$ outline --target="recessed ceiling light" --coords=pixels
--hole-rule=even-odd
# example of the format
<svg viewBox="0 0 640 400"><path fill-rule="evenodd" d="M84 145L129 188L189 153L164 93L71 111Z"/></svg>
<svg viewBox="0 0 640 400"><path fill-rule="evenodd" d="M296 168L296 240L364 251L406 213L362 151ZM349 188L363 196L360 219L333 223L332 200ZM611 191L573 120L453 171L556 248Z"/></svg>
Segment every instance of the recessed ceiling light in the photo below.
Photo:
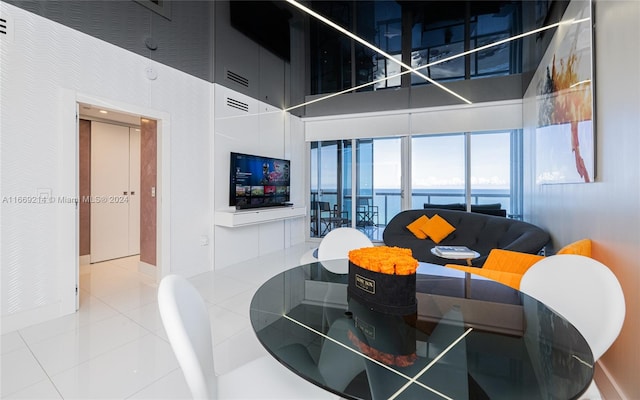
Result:
<svg viewBox="0 0 640 400"><path fill-rule="evenodd" d="M103 114L107 114L109 112L105 110L100 110L99 112Z"/></svg>

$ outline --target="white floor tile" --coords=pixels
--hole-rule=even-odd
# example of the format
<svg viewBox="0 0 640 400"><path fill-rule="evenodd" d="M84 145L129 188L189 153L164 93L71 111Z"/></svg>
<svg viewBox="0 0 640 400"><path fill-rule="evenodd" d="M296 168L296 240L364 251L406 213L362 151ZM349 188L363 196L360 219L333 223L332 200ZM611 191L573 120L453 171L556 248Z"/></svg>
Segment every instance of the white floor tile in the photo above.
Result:
<svg viewBox="0 0 640 400"><path fill-rule="evenodd" d="M57 399L63 399L51 381L48 378L44 380L28 387L18 392L6 397L7 400L12 399L26 399L41 400L46 399L50 400Z"/></svg>
<svg viewBox="0 0 640 400"><path fill-rule="evenodd" d="M153 302L125 312L125 315L148 330L155 333L164 331L164 327L162 323L157 302Z"/></svg>
<svg viewBox="0 0 640 400"><path fill-rule="evenodd" d="M157 287L151 286L144 284L140 284L136 287L132 287L101 297L101 300L110 306L123 313L143 306L149 304L157 302Z"/></svg>
<svg viewBox="0 0 640 400"><path fill-rule="evenodd" d="M212 304L218 304L229 299L230 298L250 289L253 285L229 277L216 274L213 278L209 275L202 277L198 277L191 279L191 281L205 299Z"/></svg>
<svg viewBox="0 0 640 400"><path fill-rule="evenodd" d="M212 329L212 334L215 342L221 342L237 334L248 327L250 327L250 323L248 316L244 317L230 311L214 305L212 305L209 309L210 320Z"/></svg>
<svg viewBox="0 0 640 400"><path fill-rule="evenodd" d="M26 347L26 344L21 336L18 331L14 331L2 335L0 338L0 354L4 354L22 348Z"/></svg>
<svg viewBox="0 0 640 400"><path fill-rule="evenodd" d="M178 367L177 363L169 344L154 335L147 335L107 353L103 354L73 368L51 377L64 399L91 399L98 398L121 399L128 397L148 386Z"/></svg>
<svg viewBox="0 0 640 400"><path fill-rule="evenodd" d="M154 382L150 385L128 398L129 399L191 399L191 394L185 380L182 370L176 369L167 375Z"/></svg>
<svg viewBox="0 0 640 400"><path fill-rule="evenodd" d="M249 313L251 301L259 286L257 285L243 292L217 304L219 306L243 316L249 318Z"/></svg>
<svg viewBox="0 0 640 400"><path fill-rule="evenodd" d="M118 314L116 310L95 297L81 291L80 308L76 313L67 315L56 319L28 327L20 330L20 334L28 344L34 344L38 342L66 332L74 331L80 327L93 322L97 322L114 316Z"/></svg>
<svg viewBox="0 0 640 400"><path fill-rule="evenodd" d="M44 371L27 347L23 347L7 353L3 353L0 357L1 370L0 371L0 397L4 398L9 395L13 394L48 378Z"/></svg>
<svg viewBox="0 0 640 400"><path fill-rule="evenodd" d="M248 362L268 354L267 350L260 344L252 328L248 327L237 334L220 343L216 342L214 349L214 360L217 374L224 374Z"/></svg>
<svg viewBox="0 0 640 400"><path fill-rule="evenodd" d="M141 337L150 332L130 319L120 314L95 323L80 327L76 330L58 335L31 345L31 349L47 373L51 375L61 372Z"/></svg>

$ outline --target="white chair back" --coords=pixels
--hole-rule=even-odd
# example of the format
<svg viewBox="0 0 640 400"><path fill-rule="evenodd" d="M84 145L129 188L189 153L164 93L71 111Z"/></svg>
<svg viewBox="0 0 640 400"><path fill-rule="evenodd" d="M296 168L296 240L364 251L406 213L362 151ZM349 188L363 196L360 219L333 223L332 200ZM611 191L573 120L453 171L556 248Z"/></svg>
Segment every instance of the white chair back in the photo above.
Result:
<svg viewBox="0 0 640 400"><path fill-rule="evenodd" d="M372 241L362 232L354 228L343 227L331 230L322 240L318 248L318 258L321 262L323 260L342 259L347 258L350 250L365 247L372 247L373 245Z"/></svg>
<svg viewBox="0 0 640 400"><path fill-rule="evenodd" d="M366 247L373 247L372 241L362 232L354 228L343 227L331 230L322 240L318 248L318 261L326 261L340 259L346 259L350 250ZM348 273L348 263L330 263L322 263L325 268L335 273Z"/></svg>
<svg viewBox="0 0 640 400"><path fill-rule="evenodd" d="M194 399L213 399L217 398L216 389L216 380L213 355L213 344L209 316L205 302L196 289L183 277L176 275L167 275L160 283L158 293L158 300L160 315L174 353L183 372L188 386Z"/></svg>
<svg viewBox="0 0 640 400"><path fill-rule="evenodd" d="M620 283L610 269L603 264L588 257L577 255L554 255L539 261L526 271L521 281L520 290L546 304L571 322L584 337L591 348L595 360L599 359L613 343L621 331L626 311L624 296Z"/></svg>

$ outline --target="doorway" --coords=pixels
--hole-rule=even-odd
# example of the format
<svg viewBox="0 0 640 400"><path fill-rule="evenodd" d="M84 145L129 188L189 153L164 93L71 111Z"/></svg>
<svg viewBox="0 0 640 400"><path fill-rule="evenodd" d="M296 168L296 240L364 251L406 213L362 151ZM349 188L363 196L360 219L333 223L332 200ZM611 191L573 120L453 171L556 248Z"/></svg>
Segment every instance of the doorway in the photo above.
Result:
<svg viewBox="0 0 640 400"><path fill-rule="evenodd" d="M159 254L161 246L159 231L161 211L158 207L161 180L159 175L161 162L159 132L162 121L126 112L85 103L78 103L78 191L79 195L78 230L78 277L80 264L94 263L139 254L138 270L154 277L157 281L163 275L159 268Z"/></svg>

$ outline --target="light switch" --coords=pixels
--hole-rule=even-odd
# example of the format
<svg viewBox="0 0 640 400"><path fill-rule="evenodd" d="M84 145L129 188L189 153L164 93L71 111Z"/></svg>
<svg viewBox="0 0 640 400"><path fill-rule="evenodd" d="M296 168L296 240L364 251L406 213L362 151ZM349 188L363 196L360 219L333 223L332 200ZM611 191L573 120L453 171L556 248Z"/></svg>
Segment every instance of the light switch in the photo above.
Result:
<svg viewBox="0 0 640 400"><path fill-rule="evenodd" d="M155 198L156 196L156 189L155 187L151 187L151 197Z"/></svg>

